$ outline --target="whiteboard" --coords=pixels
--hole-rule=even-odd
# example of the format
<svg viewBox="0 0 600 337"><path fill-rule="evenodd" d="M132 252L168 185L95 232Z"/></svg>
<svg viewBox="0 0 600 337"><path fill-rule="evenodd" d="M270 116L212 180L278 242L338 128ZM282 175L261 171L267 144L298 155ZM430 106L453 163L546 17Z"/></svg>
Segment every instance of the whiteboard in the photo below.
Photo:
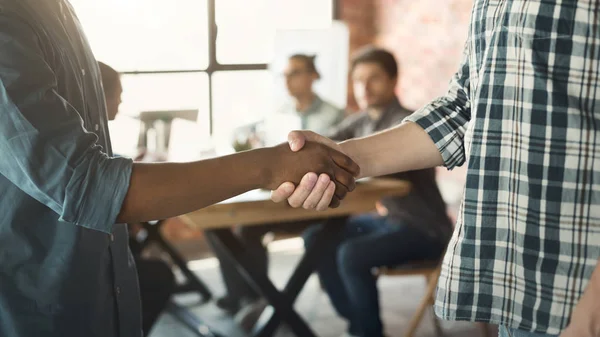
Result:
<svg viewBox="0 0 600 337"><path fill-rule="evenodd" d="M275 93L275 107L279 107L289 98L282 73L289 57L294 54L299 53L313 55L317 55L316 66L321 76L320 80L316 81L314 87L315 92L324 99L341 108L345 108L347 99L348 61L349 49L349 32L347 27L342 21L333 21L331 26L327 29L309 30L278 30L275 35L274 48L274 59L269 68L273 72L275 83L274 87Z"/></svg>

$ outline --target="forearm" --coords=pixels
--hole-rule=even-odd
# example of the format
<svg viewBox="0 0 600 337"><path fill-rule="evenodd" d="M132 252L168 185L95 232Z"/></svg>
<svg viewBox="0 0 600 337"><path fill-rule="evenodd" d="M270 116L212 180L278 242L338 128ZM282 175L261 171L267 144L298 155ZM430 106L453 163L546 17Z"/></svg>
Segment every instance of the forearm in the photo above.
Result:
<svg viewBox="0 0 600 337"><path fill-rule="evenodd" d="M575 308L571 315L571 321L569 326L560 337L577 337L600 336L600 301L597 300L600 298L600 260L587 286L587 287L579 302Z"/></svg>
<svg viewBox="0 0 600 337"><path fill-rule="evenodd" d="M600 301L597 300L600 298L600 259L592 275L585 291L581 299L579 304L590 305L589 309L593 307L597 317L598 328L596 331L600 332Z"/></svg>
<svg viewBox="0 0 600 337"><path fill-rule="evenodd" d="M417 124L410 122L406 122L394 128L367 137L350 140L340 144L344 153L351 157L361 168L360 177L379 176L395 173L440 166L443 162L441 154L427 133Z"/></svg>
<svg viewBox="0 0 600 337"><path fill-rule="evenodd" d="M167 218L190 212L213 204L254 189L261 188L269 178L268 160L265 153L271 149L260 149L212 159L188 163L160 163L154 164L138 163L134 164L129 188L120 213L117 218L118 222L136 222Z"/></svg>

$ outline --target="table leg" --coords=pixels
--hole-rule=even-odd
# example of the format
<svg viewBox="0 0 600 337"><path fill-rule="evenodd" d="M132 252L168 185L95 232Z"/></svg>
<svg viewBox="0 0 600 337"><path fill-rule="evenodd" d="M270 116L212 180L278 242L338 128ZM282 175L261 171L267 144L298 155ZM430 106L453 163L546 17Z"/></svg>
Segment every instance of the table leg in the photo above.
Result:
<svg viewBox="0 0 600 337"><path fill-rule="evenodd" d="M340 218L335 218L327 220L322 230L316 235L314 245L306 251L285 287L283 293L290 301L294 302L310 276L314 272L318 258L344 226L347 220L347 216ZM263 315L271 315L265 319L269 320L265 324L256 326L253 331L253 335L257 337L271 337L281 322L281 318L276 311L265 312ZM263 316L259 321L263 321Z"/></svg>
<svg viewBox="0 0 600 337"><path fill-rule="evenodd" d="M251 255L246 252L242 242L234 235L230 229L219 229L210 231L207 235L212 235L225 247L225 251L229 254L231 261L235 263L242 276L254 287L261 293L277 314L289 327L298 337L317 337L312 330L293 308L293 300L277 289L269 279L267 275L257 271L255 267L255 261Z"/></svg>
<svg viewBox="0 0 600 337"><path fill-rule="evenodd" d="M147 223L143 224L148 233L147 243L153 241L159 244L162 250L166 252L172 260L179 268L186 278L186 284L175 287L174 293L178 293L199 292L202 298L202 303L206 303L212 298L212 294L205 284L187 267L187 262L175 249L172 245L165 240L160 231L163 221L159 221L155 224ZM172 299L165 310L174 317L181 322L188 328L200 337L222 337L212 331L200 318L195 315L188 309L175 303Z"/></svg>
<svg viewBox="0 0 600 337"><path fill-rule="evenodd" d="M160 228L164 222L159 220L155 225L149 224L144 224L144 228L148 231L148 240L157 242L161 248L165 251L185 276L187 283L176 288L175 293L199 292L202 298L202 303L205 303L211 300L212 296L211 292L201 279L190 270L187 265L187 261L179 254L172 245L165 240L160 231Z"/></svg>

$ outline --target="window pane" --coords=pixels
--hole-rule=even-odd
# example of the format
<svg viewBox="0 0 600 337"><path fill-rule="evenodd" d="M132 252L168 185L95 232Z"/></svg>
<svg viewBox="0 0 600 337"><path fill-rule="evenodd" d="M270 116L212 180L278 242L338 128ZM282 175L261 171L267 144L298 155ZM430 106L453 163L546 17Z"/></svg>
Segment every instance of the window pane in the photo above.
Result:
<svg viewBox="0 0 600 337"><path fill-rule="evenodd" d="M218 72L213 75L213 117L214 133L215 137L218 142L231 142L232 131L237 127L262 120L266 115L272 112L273 92L273 77L269 71L232 71L228 72Z"/></svg>
<svg viewBox="0 0 600 337"><path fill-rule="evenodd" d="M120 108L121 114L111 125L111 136L115 150L130 153L136 148L140 123L132 118L139 115L141 111L198 109L198 119L196 123L173 123L171 133L171 142L170 151L187 152L191 154L197 150L194 146L199 145L180 141L184 139L194 139L198 142L209 137L208 78L207 73L185 73L181 74L156 74L126 75L122 76L123 89L122 104Z"/></svg>
<svg viewBox="0 0 600 337"><path fill-rule="evenodd" d="M123 92L121 110L124 114L136 116L142 111L188 109L200 109L200 116L206 116L208 121L208 77L206 73L169 73L167 74L154 74L122 75Z"/></svg>
<svg viewBox="0 0 600 337"><path fill-rule="evenodd" d="M128 157L135 158L137 154L137 147L140 124L139 120L133 118L125 115L118 115L115 120L109 122L109 129L113 151L117 155Z"/></svg>
<svg viewBox="0 0 600 337"><path fill-rule="evenodd" d="M168 70L183 70L206 69L208 65L208 20L206 0L71 0L87 35L97 59L106 63L121 71Z"/></svg>
<svg viewBox="0 0 600 337"><path fill-rule="evenodd" d="M216 0L216 22L218 27L217 44L217 61L222 64L235 64L268 63L273 59L274 40L276 31L284 29L327 29L331 26L332 18L332 0L308 0L300 1L278 0Z"/></svg>
<svg viewBox="0 0 600 337"><path fill-rule="evenodd" d="M218 0L216 3L216 22L218 27L217 44L217 61L222 64L231 64L268 63L272 57L273 41L275 32L271 14L272 10L269 4L269 0Z"/></svg>

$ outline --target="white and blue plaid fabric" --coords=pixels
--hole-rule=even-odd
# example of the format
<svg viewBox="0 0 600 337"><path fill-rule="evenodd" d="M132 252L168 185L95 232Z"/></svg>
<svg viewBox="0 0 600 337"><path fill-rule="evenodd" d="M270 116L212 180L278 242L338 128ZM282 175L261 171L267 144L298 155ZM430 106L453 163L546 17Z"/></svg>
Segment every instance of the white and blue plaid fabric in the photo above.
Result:
<svg viewBox="0 0 600 337"><path fill-rule="evenodd" d="M436 313L446 319L489 322L532 332L557 334L568 324L571 313L587 284L600 256L600 0L563 1L541 0L475 0L463 62L451 82L448 93L419 110L407 119L422 126L436 143L448 168L467 163L468 171L463 200L456 227L443 264L436 301Z"/></svg>

